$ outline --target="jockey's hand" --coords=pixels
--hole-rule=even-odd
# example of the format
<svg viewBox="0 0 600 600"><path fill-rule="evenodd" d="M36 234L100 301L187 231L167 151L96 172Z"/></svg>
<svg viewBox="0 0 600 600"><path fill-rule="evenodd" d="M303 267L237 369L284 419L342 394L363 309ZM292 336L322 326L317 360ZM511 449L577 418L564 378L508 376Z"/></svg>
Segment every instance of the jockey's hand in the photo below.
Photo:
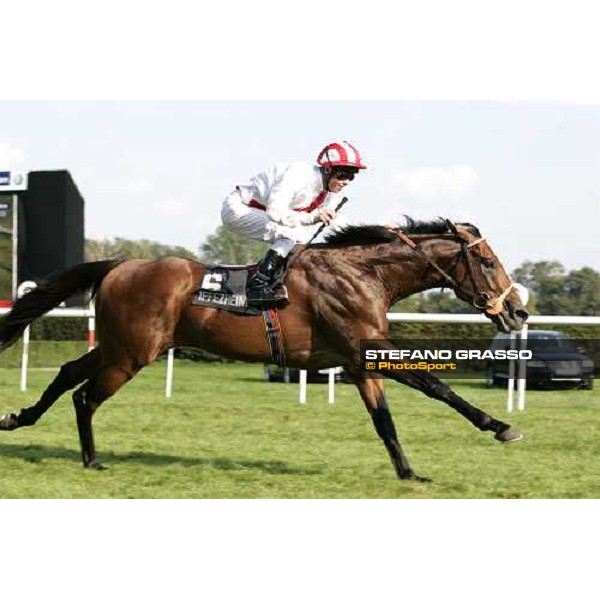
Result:
<svg viewBox="0 0 600 600"><path fill-rule="evenodd" d="M326 225L330 225L336 217L336 211L330 208L322 208L318 213L316 222L322 222L326 224Z"/></svg>

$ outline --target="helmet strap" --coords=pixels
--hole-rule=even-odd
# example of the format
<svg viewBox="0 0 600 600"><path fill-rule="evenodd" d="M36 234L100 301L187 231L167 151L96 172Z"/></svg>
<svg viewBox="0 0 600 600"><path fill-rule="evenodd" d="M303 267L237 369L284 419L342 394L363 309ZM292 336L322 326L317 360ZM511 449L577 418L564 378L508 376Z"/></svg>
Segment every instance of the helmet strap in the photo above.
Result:
<svg viewBox="0 0 600 600"><path fill-rule="evenodd" d="M331 179L333 172L333 168L329 166L325 166L327 167L321 167L323 188L327 192L329 192L329 183Z"/></svg>

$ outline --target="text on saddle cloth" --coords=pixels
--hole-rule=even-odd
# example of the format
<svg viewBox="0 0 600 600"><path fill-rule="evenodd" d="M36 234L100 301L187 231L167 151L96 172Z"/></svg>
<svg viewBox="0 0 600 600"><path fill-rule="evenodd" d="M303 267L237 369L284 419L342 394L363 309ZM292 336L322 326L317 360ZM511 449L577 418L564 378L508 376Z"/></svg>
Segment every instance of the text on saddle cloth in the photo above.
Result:
<svg viewBox="0 0 600 600"><path fill-rule="evenodd" d="M235 312L246 312L246 283L248 272L247 268L239 267L217 266L208 267L192 298L192 305L209 306L231 310Z"/></svg>
<svg viewBox="0 0 600 600"><path fill-rule="evenodd" d="M252 315L261 315L261 310L247 305L246 288L248 273L258 267L256 265L238 266L212 265L208 267L192 297L192 305L218 308L239 314ZM284 286L282 290L284 296L288 297Z"/></svg>

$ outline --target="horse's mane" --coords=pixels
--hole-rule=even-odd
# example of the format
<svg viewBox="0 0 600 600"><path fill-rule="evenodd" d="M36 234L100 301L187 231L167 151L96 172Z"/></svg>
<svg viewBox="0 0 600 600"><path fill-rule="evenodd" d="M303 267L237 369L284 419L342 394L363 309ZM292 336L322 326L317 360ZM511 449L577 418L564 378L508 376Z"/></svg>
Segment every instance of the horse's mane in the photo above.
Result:
<svg viewBox="0 0 600 600"><path fill-rule="evenodd" d="M406 234L442 234L451 232L447 219L440 217L430 221L419 221L405 215L406 225L399 228ZM470 223L462 222L464 223L454 223L457 225L467 230L475 236L481 237L481 233L477 227Z"/></svg>
<svg viewBox="0 0 600 600"><path fill-rule="evenodd" d="M379 243L388 243L397 239L396 235L387 227L380 225L352 225L340 229L327 235L324 242L328 245L357 245ZM428 221L421 221L405 216L406 223L398 228L404 233L408 235L413 234L440 234L451 233L447 219L439 218ZM482 237L477 227L469 223L456 223L468 230L474 235Z"/></svg>
<svg viewBox="0 0 600 600"><path fill-rule="evenodd" d="M347 226L336 231L328 234L325 239L326 245L357 245L390 242L398 238L390 230L383 226L379 225L354 225Z"/></svg>

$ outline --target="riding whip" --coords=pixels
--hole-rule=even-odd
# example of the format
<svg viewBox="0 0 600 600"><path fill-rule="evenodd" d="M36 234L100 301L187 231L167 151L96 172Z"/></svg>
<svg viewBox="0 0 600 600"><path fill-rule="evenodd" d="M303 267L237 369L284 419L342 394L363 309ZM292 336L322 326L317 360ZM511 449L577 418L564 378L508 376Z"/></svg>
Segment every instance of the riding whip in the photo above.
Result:
<svg viewBox="0 0 600 600"><path fill-rule="evenodd" d="M311 245L312 242L314 241L327 225L326 223L323 223L316 232L311 238L305 246L305 248ZM336 214L343 206L348 200L348 198L344 196L338 205L335 209Z"/></svg>
<svg viewBox="0 0 600 600"><path fill-rule="evenodd" d="M307 249L323 230L327 225L326 223L323 223L307 243L290 261L286 269L288 271L291 265L298 257L303 251ZM336 214L348 200L347 196L342 198L342 199L335 209Z"/></svg>

